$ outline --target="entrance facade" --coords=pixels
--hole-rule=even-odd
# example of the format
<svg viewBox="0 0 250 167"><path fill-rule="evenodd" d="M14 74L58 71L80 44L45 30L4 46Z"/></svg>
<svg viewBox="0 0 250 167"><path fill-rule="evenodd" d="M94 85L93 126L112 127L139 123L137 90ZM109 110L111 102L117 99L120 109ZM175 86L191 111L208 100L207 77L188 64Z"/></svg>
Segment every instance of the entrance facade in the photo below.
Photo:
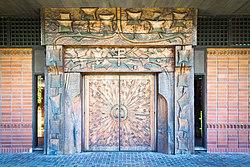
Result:
<svg viewBox="0 0 250 167"><path fill-rule="evenodd" d="M155 121L154 112L154 75L138 75L89 75L85 76L85 127L86 131L85 144L85 148L89 151L100 150L104 151L108 150L113 151L134 151L138 150L143 151L154 151L154 128Z"/></svg>
<svg viewBox="0 0 250 167"><path fill-rule="evenodd" d="M45 154L72 154L84 151L154 151L171 154L178 153L190 153L194 152L193 101L193 51L192 47L196 41L196 10L180 8L176 9L170 8L125 9L121 8L71 8L57 9L43 9L43 43L46 47L46 66L45 83L46 87L45 110Z"/></svg>

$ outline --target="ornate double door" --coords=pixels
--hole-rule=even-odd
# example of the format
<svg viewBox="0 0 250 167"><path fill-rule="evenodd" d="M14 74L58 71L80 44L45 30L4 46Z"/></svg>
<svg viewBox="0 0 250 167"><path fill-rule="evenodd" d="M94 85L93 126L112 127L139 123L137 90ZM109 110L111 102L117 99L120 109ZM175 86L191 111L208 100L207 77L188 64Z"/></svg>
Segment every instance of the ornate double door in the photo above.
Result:
<svg viewBox="0 0 250 167"><path fill-rule="evenodd" d="M97 150L108 151L123 151L127 150L132 151L150 151L154 150L154 144L155 140L154 135L155 124L154 117L154 76L150 74L146 74L144 75L86 75L85 78L85 149L91 151Z"/></svg>

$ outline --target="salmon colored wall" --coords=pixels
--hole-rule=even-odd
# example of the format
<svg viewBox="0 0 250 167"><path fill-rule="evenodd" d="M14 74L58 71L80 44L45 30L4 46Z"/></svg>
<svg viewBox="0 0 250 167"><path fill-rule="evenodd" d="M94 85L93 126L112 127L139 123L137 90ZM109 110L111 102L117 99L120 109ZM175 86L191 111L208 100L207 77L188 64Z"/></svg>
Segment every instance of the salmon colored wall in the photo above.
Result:
<svg viewBox="0 0 250 167"><path fill-rule="evenodd" d="M212 48L208 49L207 60L207 131L207 146L208 152L250 152L250 111L249 107L250 99L249 100L250 92L250 49L228 48Z"/></svg>
<svg viewBox="0 0 250 167"><path fill-rule="evenodd" d="M15 152L28 152L32 146L32 49L17 49L12 48L8 49L0 49L0 153Z"/></svg>

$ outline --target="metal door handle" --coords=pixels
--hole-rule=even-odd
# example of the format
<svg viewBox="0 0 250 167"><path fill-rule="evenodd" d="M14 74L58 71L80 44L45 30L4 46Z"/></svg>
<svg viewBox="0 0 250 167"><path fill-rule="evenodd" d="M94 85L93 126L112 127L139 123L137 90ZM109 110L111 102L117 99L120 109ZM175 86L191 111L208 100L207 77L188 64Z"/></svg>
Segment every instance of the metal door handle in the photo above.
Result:
<svg viewBox="0 0 250 167"><path fill-rule="evenodd" d="M120 118L126 118L127 117L127 113L125 109L123 108L121 108ZM117 111L119 111L119 108L117 107L112 111L114 111L113 116L114 114L114 118L118 119L119 118L119 114L118 116Z"/></svg>

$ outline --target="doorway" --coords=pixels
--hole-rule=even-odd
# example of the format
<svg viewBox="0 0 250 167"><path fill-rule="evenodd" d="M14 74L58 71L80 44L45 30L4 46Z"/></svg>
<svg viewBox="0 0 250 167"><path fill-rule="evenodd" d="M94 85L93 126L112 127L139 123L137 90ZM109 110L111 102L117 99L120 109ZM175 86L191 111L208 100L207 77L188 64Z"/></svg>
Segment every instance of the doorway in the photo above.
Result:
<svg viewBox="0 0 250 167"><path fill-rule="evenodd" d="M154 75L150 74L140 75L86 75L85 78L85 147L86 151L96 151L94 150L103 151L151 151L155 150L154 144L155 140L154 134L155 130L154 101L155 101L154 90Z"/></svg>
<svg viewBox="0 0 250 167"><path fill-rule="evenodd" d="M43 150L44 144L44 122L45 118L44 111L44 103L45 95L44 97L45 91L45 79L43 75L36 75L35 82L36 80L36 95L35 93L36 101L36 110L35 115L36 119L35 124L35 132L34 132L36 135L34 141L35 139L35 146L34 150Z"/></svg>
<svg viewBox="0 0 250 167"><path fill-rule="evenodd" d="M204 79L205 79L204 75L195 75L194 78L194 94L195 92L194 99L195 106L194 110L195 126L195 146L196 150L198 149L205 148L205 136L206 132L205 125L205 112L204 101L205 95L204 97L205 89L205 83Z"/></svg>

